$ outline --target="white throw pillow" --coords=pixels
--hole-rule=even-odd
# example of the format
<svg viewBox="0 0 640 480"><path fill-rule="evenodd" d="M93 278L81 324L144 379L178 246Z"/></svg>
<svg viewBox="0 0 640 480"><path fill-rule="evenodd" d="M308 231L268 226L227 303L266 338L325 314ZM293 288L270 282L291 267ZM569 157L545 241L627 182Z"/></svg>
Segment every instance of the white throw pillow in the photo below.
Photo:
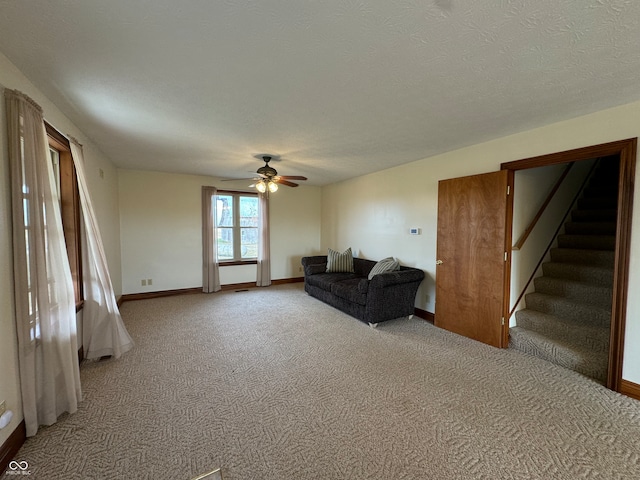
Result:
<svg viewBox="0 0 640 480"><path fill-rule="evenodd" d="M327 261L327 265L326 272L345 272L352 273L354 272L353 259L351 248L350 247L342 253L335 251L330 248L328 250Z"/></svg>
<svg viewBox="0 0 640 480"><path fill-rule="evenodd" d="M371 270L368 275L368 279L370 280L376 275L387 272L400 270L399 262L390 257L384 259L377 262Z"/></svg>

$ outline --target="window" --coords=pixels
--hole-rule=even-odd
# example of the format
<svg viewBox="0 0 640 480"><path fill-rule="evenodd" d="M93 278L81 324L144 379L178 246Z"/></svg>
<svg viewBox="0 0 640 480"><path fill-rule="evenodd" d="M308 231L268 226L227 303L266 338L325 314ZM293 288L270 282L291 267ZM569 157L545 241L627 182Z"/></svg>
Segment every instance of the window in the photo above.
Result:
<svg viewBox="0 0 640 480"><path fill-rule="evenodd" d="M26 267L27 297L29 319L29 324L30 340L33 342L40 339L40 327L36 301L35 300L33 290L34 278L32 273L31 251L36 249L32 248L32 243L35 236L32 231L33 227L30 212L30 203L35 201L29 187L23 182L22 189L22 198L24 221L24 227L26 255ZM24 156L24 138L21 136L21 155Z"/></svg>
<svg viewBox="0 0 640 480"><path fill-rule="evenodd" d="M76 309L78 310L82 307L83 299L81 253L80 206L77 178L68 140L49 124L45 122L49 145L49 151L53 167L58 196L60 203L63 228L75 294Z"/></svg>
<svg viewBox="0 0 640 480"><path fill-rule="evenodd" d="M259 231L258 233L259 205L257 194L242 192L219 191L216 199L216 229L217 233L218 257L220 264L241 263L253 263L257 262Z"/></svg>
<svg viewBox="0 0 640 480"><path fill-rule="evenodd" d="M54 193L57 198L59 203L61 201L60 194L60 152L54 148L49 145L49 151L51 162L53 167L55 186L56 189Z"/></svg>

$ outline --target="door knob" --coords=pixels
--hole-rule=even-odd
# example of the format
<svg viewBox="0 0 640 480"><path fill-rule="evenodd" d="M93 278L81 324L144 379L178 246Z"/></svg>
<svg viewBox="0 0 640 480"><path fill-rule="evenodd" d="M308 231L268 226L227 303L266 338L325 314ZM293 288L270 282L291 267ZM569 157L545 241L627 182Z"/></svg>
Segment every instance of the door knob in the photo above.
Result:
<svg viewBox="0 0 640 480"><path fill-rule="evenodd" d="M436 265L440 265L444 263L443 262L442 260L436 260Z"/></svg>

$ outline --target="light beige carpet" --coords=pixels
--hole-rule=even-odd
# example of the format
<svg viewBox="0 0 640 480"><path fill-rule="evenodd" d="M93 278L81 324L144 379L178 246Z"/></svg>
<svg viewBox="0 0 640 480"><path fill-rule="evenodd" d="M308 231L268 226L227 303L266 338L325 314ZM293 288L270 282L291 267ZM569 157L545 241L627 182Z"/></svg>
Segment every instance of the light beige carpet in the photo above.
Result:
<svg viewBox="0 0 640 480"><path fill-rule="evenodd" d="M449 333L416 318L390 321L374 329L306 295L297 284L246 291L182 296L124 303L121 312L137 346L118 361L84 363L80 370L85 398L76 414L65 417L26 442L16 460L28 461L32 479L186 479L221 466L225 480L304 479L640 479L640 402L621 396L578 374L514 351L495 349Z"/></svg>

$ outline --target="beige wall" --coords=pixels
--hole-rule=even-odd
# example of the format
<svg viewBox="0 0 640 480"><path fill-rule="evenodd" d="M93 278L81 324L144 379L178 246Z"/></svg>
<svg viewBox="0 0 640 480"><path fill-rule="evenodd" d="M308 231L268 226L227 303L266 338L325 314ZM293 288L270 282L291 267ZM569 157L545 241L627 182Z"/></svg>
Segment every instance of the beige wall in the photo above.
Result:
<svg viewBox="0 0 640 480"><path fill-rule="evenodd" d="M96 149L82 132L76 127L4 56L0 53L0 89L6 88L19 90L30 96L43 108L46 119L63 133L71 134L84 145L84 149L87 178L103 239L114 287L117 293L121 293L121 285L117 182L117 171L114 165ZM17 350L13 298L10 194L9 169L7 154L5 108L4 95L0 100L0 202L0 366L0 401L5 400L7 408L15 412L13 420L5 429L0 430L0 446L23 419L19 389ZM100 169L105 173L100 178Z"/></svg>
<svg viewBox="0 0 640 480"><path fill-rule="evenodd" d="M201 186L210 185L220 188L251 191L247 187L247 181L221 183L218 179L212 177L143 171L119 170L119 179L123 288L125 294L154 291L202 287ZM271 262L272 280L303 276L299 269L301 256L319 252L320 224L320 187L301 186L296 188L281 187L279 191L271 196ZM256 266L251 266L221 267L220 272L222 285L256 281ZM153 285L141 286L141 279L153 279Z"/></svg>
<svg viewBox="0 0 640 480"><path fill-rule="evenodd" d="M636 136L640 136L640 103L634 103L587 116L470 147L322 188L302 186L296 189L282 188L272 199L272 275L274 279L300 276L299 261L300 257L326 251L327 247L342 249L351 246L357 255L374 259L394 255L404 264L422 268L428 274L415 302L418 307L434 312L437 192L437 180L497 170L503 162ZM70 133L84 144L86 169L116 294L201 286L200 186L216 184L217 178L117 170L65 116L0 53L0 86L24 91L43 107L47 119L64 133ZM0 432L1 445L22 419L20 403L12 280L10 205L4 100L0 107L0 336L0 400L6 400L8 408L17 413L10 425ZM623 378L640 384L640 298L629 296ZM637 291L640 286L640 194L635 194L630 277L630 292ZM255 267L228 267L221 272L223 284L255 281ZM153 278L155 284L145 289L139 285L142 278ZM246 188L245 183L225 183L223 188ZM407 231L412 227L421 228L421 235L411 236Z"/></svg>
<svg viewBox="0 0 640 480"><path fill-rule="evenodd" d="M612 141L640 136L640 102L637 102L451 152L325 187L322 196L322 248L331 247L341 249L352 247L356 253L368 258L376 259L391 255L399 258L403 264L415 266L426 271L427 279L417 297L416 306L434 312L437 196L438 180L499 170L500 163ZM636 383L640 382L640 298L631 294L628 301L625 352L623 378ZM635 192L629 289L630 293L640 289L640 193ZM409 236L408 227L422 228L422 236ZM640 174L640 165L637 166L636 183Z"/></svg>

